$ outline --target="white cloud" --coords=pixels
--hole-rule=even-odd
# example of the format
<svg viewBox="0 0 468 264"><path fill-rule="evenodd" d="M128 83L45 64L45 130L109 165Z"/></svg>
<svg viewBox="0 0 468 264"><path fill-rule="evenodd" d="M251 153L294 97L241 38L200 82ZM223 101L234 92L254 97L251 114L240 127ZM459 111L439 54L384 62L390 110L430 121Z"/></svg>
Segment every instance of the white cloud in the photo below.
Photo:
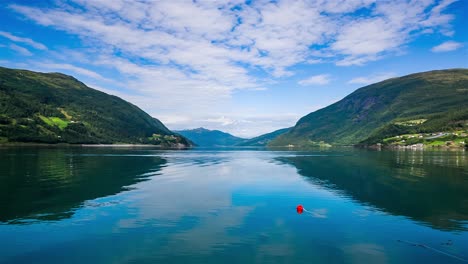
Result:
<svg viewBox="0 0 468 264"><path fill-rule="evenodd" d="M110 76L103 73L112 72L123 89L118 94L157 117L165 116L174 118L161 119L169 124L192 126L193 122L184 117L193 116L202 123L211 118L217 119L221 116L231 120L247 120L236 116L227 110L233 92L241 90L261 90L276 79L294 75L294 66L302 64L334 63L341 66L362 65L398 53L419 34L450 34L453 16L443 12L454 0L443 0L436 3L426 0L409 1L339 0L327 0L307 1L303 0L263 1L254 1L249 5L242 1L137 1L115 0L111 1L83 0L66 1L56 0L56 6L43 8L14 4L8 8L40 25L53 28L78 37L83 41L79 51L64 50L63 54L56 54L43 67L66 70L109 83ZM0 32L1 36L27 44L37 49L47 49L44 45L29 39L17 37L7 32ZM330 82L330 75L317 75L301 81L301 85L323 85ZM227 126L223 126L239 134L248 135L259 132L258 126L267 127L266 123L258 122L245 131ZM356 17L353 13L360 9L365 10L362 16ZM210 128L223 127L220 122ZM87 67L102 70L86 71Z"/></svg>
<svg viewBox="0 0 468 264"><path fill-rule="evenodd" d="M394 73L378 73L380 74L375 74L370 76L362 77L364 76L354 78L348 81L348 84L362 84L364 85L376 83L393 77L398 76Z"/></svg>
<svg viewBox="0 0 468 264"><path fill-rule="evenodd" d="M208 77L221 79L226 71L237 80L235 86L255 86L256 82L244 67L237 66L237 62L245 63L269 71L273 77L287 76L294 74L287 68L299 63L320 62L322 58L314 58L313 45L329 45L329 50L338 60L339 65L363 64L380 58L383 53L394 51L407 42L415 31L447 26L452 17L441 13L452 1L444 1L432 7L428 16L425 11L433 5L426 1L379 2L372 6L373 0L357 1L281 1L273 3L260 1L249 5L243 3L189 2L174 1L148 2L130 2L119 0L111 2L74 0L86 10L71 8L41 9L11 4L11 8L45 26L52 26L97 41L102 45L110 45L114 48L136 56L140 56L161 64L175 63ZM370 8L374 16L356 20L347 14L361 8ZM241 8L235 9L236 4Z"/></svg>
<svg viewBox="0 0 468 264"><path fill-rule="evenodd" d="M339 66L362 65L380 59L389 54L398 53L403 46L420 34L434 33L437 29L441 34L447 34L451 31L450 24L454 17L450 15L442 13L446 7L456 1L452 0L441 1L434 5L433 1L412 1L400 0L398 1L384 1L376 3L373 16L360 18L360 19L351 18L347 21L341 21L342 28L336 37L336 41L332 43L330 49L343 56L335 64Z"/></svg>
<svg viewBox="0 0 468 264"><path fill-rule="evenodd" d="M330 75L326 74L321 74L319 75L315 75L303 80L300 80L298 83L303 86L314 85L324 85L330 83L331 79L330 80Z"/></svg>
<svg viewBox="0 0 468 264"><path fill-rule="evenodd" d="M240 122L238 121L230 118L224 117L226 116L222 116L220 117L214 118L210 118L202 120L201 121L209 123L213 123L218 124L222 126L227 126L232 125Z"/></svg>
<svg viewBox="0 0 468 264"><path fill-rule="evenodd" d="M339 34L336 41L332 44L331 49L339 51L343 54L355 56L370 55L378 54L400 46L404 42L406 35L398 33L398 27L394 27L388 20L380 17L375 18L363 19L348 23Z"/></svg>
<svg viewBox="0 0 468 264"><path fill-rule="evenodd" d="M23 43L28 45L34 48L41 50L47 50L47 47L44 45L38 42L32 40L32 39L20 37L14 35L8 32L0 31L0 36L1 36L15 42Z"/></svg>
<svg viewBox="0 0 468 264"><path fill-rule="evenodd" d="M463 46L461 43L453 41L447 41L443 43L432 48L431 51L434 52L438 53L439 52L445 52L457 50Z"/></svg>
<svg viewBox="0 0 468 264"><path fill-rule="evenodd" d="M9 48L17 52L22 55L27 56L31 56L32 54L29 50L23 47L19 46L15 44L11 44L10 43Z"/></svg>

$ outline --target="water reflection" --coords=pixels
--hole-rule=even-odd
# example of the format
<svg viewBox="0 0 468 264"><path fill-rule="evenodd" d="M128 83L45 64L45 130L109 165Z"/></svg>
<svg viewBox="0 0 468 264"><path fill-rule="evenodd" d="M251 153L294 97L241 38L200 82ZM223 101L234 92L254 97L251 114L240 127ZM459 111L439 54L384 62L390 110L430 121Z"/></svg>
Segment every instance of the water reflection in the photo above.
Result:
<svg viewBox="0 0 468 264"><path fill-rule="evenodd" d="M467 230L466 222L468 218L468 160L465 152L388 151L376 152L362 151L341 156L322 158L301 156L293 157L281 157L276 160L295 166L300 174L306 177L314 183L336 191L363 204L367 204L394 215L402 215L424 223L438 229L447 230Z"/></svg>
<svg viewBox="0 0 468 264"><path fill-rule="evenodd" d="M349 150L345 151L297 152L188 150L190 151L43 149L2 152L0 182L2 206L0 212L9 223L17 223L16 219L41 219L27 225L0 224L0 262L11 263L180 263L403 263L457 263L443 254L434 254L423 248L398 243L397 239L427 243L432 247L466 258L468 238L461 221L466 218L466 159L460 154L425 153L423 157L411 152L370 152ZM295 212L295 206L302 202L311 213L299 215ZM410 217L419 221L415 222L403 217L382 213L382 211ZM46 214L59 221L42 221ZM441 244L450 240L450 245Z"/></svg>
<svg viewBox="0 0 468 264"><path fill-rule="evenodd" d="M19 223L26 223L31 220L57 220L71 217L75 209L81 206L85 201L118 193L128 189L131 185L144 180L157 173L166 162L165 159L155 156L110 156L102 155L106 151L100 150L64 149L30 148L16 149L2 149L0 161L0 222ZM87 204L91 206L100 206L95 204ZM91 154L93 155L80 155L83 153Z"/></svg>

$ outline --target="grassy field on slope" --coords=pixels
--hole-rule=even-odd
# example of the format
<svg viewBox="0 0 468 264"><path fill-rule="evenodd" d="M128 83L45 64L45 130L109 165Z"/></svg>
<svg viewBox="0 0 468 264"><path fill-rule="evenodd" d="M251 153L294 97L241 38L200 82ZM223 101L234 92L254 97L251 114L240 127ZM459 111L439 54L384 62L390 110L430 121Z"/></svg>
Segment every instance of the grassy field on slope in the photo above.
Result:
<svg viewBox="0 0 468 264"><path fill-rule="evenodd" d="M122 143L170 145L178 143L187 144L186 139L171 132L158 120L150 116L136 106L117 97L92 89L70 76L58 73L41 73L23 70L17 70L0 67L0 142L72 143Z"/></svg>

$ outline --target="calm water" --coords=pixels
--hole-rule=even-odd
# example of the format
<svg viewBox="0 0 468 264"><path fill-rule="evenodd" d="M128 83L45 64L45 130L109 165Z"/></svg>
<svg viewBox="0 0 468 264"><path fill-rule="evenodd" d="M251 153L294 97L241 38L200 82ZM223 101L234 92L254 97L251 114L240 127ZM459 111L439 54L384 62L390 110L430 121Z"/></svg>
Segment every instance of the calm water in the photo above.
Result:
<svg viewBox="0 0 468 264"><path fill-rule="evenodd" d="M368 263L464 263L463 259L468 260L468 153L461 152L384 151L380 152L348 149L304 152L280 151L236 151L210 150L164 151L143 149L45 148L0 148L0 263ZM299 203L308 211L300 216L294 211Z"/></svg>

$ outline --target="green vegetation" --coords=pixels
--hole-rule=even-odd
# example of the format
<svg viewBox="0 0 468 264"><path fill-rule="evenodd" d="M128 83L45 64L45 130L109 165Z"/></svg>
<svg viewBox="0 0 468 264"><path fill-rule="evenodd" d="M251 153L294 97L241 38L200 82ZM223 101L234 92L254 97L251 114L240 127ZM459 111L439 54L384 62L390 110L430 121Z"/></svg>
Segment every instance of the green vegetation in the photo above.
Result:
<svg viewBox="0 0 468 264"><path fill-rule="evenodd" d="M65 120L60 119L62 118L56 117L45 117L41 115L39 115L39 118L43 121L50 126L55 126L59 128L60 130L64 130L68 125L69 123L69 121Z"/></svg>
<svg viewBox="0 0 468 264"><path fill-rule="evenodd" d="M464 147L468 141L468 131L459 130L457 131L447 132L429 133L409 134L399 135L383 139L382 142L385 145L400 147L444 147L452 148L457 147Z"/></svg>
<svg viewBox="0 0 468 264"><path fill-rule="evenodd" d="M196 129L175 131L190 140L198 146L206 147L225 146L234 146L246 140L232 135L218 130L210 130L203 128L198 128Z"/></svg>
<svg viewBox="0 0 468 264"><path fill-rule="evenodd" d="M333 144L342 145L362 144L367 145L379 143L385 144L384 139L392 138L399 135L442 132L450 133L461 130L467 130L468 124L468 69L452 69L447 70L424 72L387 80L358 89L340 101L329 106L309 114L298 121L295 127L268 144L274 146L286 146L291 144L297 146L303 146L311 142L318 142L322 141Z"/></svg>
<svg viewBox="0 0 468 264"><path fill-rule="evenodd" d="M0 67L0 142L71 143L104 144L122 143L135 144L155 144L165 146L173 146L181 144L186 146L191 145L186 139L170 131L158 120L148 115L136 106L121 99L93 89L88 87L74 78L60 73L39 73L30 71L9 69ZM155 134L160 135L156 141Z"/></svg>
<svg viewBox="0 0 468 264"><path fill-rule="evenodd" d="M396 125L407 126L416 126L422 124L428 120L426 119L417 119L413 120L409 120L405 121L395 122Z"/></svg>

